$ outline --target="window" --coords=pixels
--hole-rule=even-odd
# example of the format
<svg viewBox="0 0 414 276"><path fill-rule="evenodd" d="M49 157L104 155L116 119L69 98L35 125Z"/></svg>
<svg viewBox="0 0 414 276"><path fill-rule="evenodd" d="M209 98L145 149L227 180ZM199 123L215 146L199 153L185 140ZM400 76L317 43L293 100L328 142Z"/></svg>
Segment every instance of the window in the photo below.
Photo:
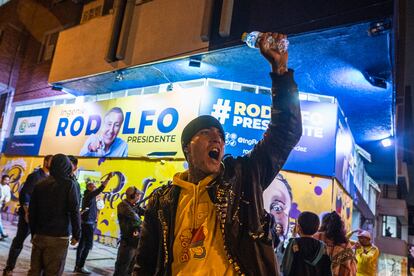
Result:
<svg viewBox="0 0 414 276"><path fill-rule="evenodd" d="M401 226L396 216L383 216L382 230L382 236L386 237L401 238Z"/></svg>
<svg viewBox="0 0 414 276"><path fill-rule="evenodd" d="M84 5L83 9L82 16L80 24L82 24L94 18L102 16L104 4L104 1L102 0L97 0Z"/></svg>
<svg viewBox="0 0 414 276"><path fill-rule="evenodd" d="M58 38L59 33L61 29L57 30L56 30L45 33L43 39L38 58L38 63L51 60L53 57Z"/></svg>

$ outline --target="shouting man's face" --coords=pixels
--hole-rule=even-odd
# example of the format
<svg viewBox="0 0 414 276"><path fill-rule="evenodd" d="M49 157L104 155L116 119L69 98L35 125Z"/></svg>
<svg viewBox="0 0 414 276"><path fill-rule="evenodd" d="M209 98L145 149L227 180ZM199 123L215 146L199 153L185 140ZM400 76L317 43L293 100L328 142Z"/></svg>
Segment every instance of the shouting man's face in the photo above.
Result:
<svg viewBox="0 0 414 276"><path fill-rule="evenodd" d="M208 175L209 174L217 173L220 171L221 161L224 154L224 141L221 132L215 127L199 130L192 138L190 142L185 148L185 150L190 169L198 170Z"/></svg>

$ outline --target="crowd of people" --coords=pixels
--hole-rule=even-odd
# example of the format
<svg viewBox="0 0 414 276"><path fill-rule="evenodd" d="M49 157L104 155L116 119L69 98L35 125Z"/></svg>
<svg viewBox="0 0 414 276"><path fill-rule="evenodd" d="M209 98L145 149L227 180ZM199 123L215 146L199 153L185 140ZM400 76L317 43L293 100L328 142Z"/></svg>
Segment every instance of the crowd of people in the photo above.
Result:
<svg viewBox="0 0 414 276"><path fill-rule="evenodd" d="M3 275L12 275L18 257L22 250L25 239L31 234L32 251L28 275L62 275L64 269L69 244L77 246L76 257L76 265L73 272L87 275L91 273L85 266L86 259L93 246L93 240L98 214L97 197L105 188L113 174L109 174L101 183L98 188L93 181L86 183L86 189L81 197L80 188L75 176L78 161L76 157L62 154L45 156L43 166L34 170L27 178L19 192L19 203L17 232L11 244L6 265L3 271ZM125 198L118 206L118 218L120 226L121 244L118 251L118 260L115 265L116 275L131 275L134 263L135 252L129 252L130 248L136 249L140 234L141 217L144 211L138 205L143 193L134 187L128 187L125 193ZM2 175L1 202L6 202L10 200L9 175ZM0 222L1 239L7 237ZM126 250L123 241L127 241Z"/></svg>
<svg viewBox="0 0 414 276"><path fill-rule="evenodd" d="M271 119L262 140L246 155L236 158L224 155L225 133L221 123L214 117L207 115L199 116L186 125L181 136L181 146L188 164L188 170L174 176L171 183L155 190L149 197L144 210L139 206L143 195L135 186L127 188L123 201L117 205L120 239L114 275L281 275L374 275L378 256L378 249L372 245L369 233L365 231L357 231L359 241L353 244L345 233L343 223L337 213L333 212L323 216L321 226L318 216L311 212L303 212L299 215L292 233L287 237L288 220L276 224L274 214L290 214L282 204L273 204L270 211L266 212L263 203L263 193L271 184L302 135L301 117L297 86L293 78L293 71L287 69L288 54L285 48L272 48L269 41L286 41L286 35L266 32L257 42L261 52L271 65L272 92ZM9 275L13 270L23 242L30 232L32 236L32 251L29 275L62 275L69 243L77 246L75 273L90 274L84 265L89 252L92 248L97 212L96 196L103 190L112 176L110 173L98 188L92 183L88 184L81 202L79 186L74 175L77 163L76 157L57 154L45 158L43 167L30 175L21 190L18 232L13 240L4 274ZM86 148L91 151L97 149L92 141ZM116 119L120 122L124 119L119 115Z"/></svg>

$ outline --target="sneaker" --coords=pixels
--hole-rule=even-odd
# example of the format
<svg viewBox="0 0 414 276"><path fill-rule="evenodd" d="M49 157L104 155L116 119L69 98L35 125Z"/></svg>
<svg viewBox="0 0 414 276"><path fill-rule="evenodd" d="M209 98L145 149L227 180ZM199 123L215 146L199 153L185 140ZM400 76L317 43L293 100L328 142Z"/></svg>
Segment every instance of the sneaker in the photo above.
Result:
<svg viewBox="0 0 414 276"><path fill-rule="evenodd" d="M92 272L87 269L83 267L75 267L74 272L84 274L92 274L90 273Z"/></svg>

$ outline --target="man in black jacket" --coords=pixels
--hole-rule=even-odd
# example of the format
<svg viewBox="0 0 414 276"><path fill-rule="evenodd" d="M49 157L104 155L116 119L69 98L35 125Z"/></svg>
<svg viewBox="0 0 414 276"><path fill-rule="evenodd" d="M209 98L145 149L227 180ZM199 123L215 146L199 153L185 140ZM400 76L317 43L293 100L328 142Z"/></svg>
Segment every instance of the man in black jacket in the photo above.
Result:
<svg viewBox="0 0 414 276"><path fill-rule="evenodd" d="M31 266L28 275L40 275L43 273L46 275L62 275L64 268L68 248L71 225L72 231L72 238L70 242L74 246L80 238L80 218L78 194L76 190L76 185L78 185L72 176L72 164L66 155L60 154L55 154L52 159L50 169L50 176L38 183L34 188L29 206L29 223L32 236L32 243Z"/></svg>
<svg viewBox="0 0 414 276"><path fill-rule="evenodd" d="M118 249L117 259L115 265L114 276L124 276L131 275L134 265L140 234L141 221L140 217L144 212L142 208L136 204L142 199L142 192L135 187L129 187L126 191L124 200L118 204L117 208L120 231L120 243Z"/></svg>
<svg viewBox="0 0 414 276"><path fill-rule="evenodd" d="M277 42L287 38L283 35L266 33L259 42L261 54L271 63L272 93L271 120L262 140L247 155L236 158L230 157L224 158L224 131L219 121L213 117L207 115L196 118L184 128L181 139L182 146L189 168L187 172L175 174L172 185L160 188L154 192L148 203L142 228L142 234L138 249L137 262L134 272L139 275L278 275L279 271L273 250L270 229L271 217L263 208L263 192L276 176L284 164L289 154L299 140L302 134L300 109L297 87L293 79L293 71L287 69L288 52L269 48L268 42L271 35Z"/></svg>
<svg viewBox="0 0 414 276"><path fill-rule="evenodd" d="M9 252L6 267L4 268L3 275L11 275L11 273L15 267L17 259L23 247L23 244L25 240L30 233L28 221L28 211L30 200L35 184L39 182L48 176L49 172L50 162L52 158L52 155L48 155L44 157L43 164L42 168L36 168L32 173L27 176L26 180L22 186L19 193L19 201L20 207L18 211L19 216L16 235L12 242Z"/></svg>
<svg viewBox="0 0 414 276"><path fill-rule="evenodd" d="M76 257L76 265L74 271L79 273L86 274L92 273L84 267L85 262L87 258L89 252L93 246L93 237L97 218L98 210L96 201L96 197L104 190L107 184L113 175L110 173L106 178L101 184L98 189L93 181L88 181L83 197L82 201L81 218L81 237L77 248Z"/></svg>

